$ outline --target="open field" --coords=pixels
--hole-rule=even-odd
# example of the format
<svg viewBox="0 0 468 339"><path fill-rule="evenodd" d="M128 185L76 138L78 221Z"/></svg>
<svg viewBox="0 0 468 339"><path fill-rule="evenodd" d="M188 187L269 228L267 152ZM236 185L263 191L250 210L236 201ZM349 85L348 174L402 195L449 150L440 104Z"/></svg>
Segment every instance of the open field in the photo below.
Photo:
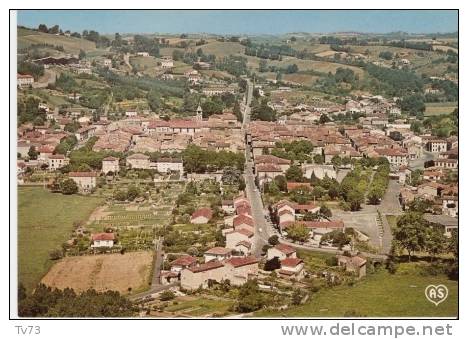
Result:
<svg viewBox="0 0 468 339"><path fill-rule="evenodd" d="M69 53L78 54L81 49L85 51L85 52L92 51L96 49L95 43L84 39L77 38L57 35L49 34L21 29L18 35L18 47L19 49L27 47L33 44L48 44L56 46L63 46L65 52Z"/></svg>
<svg viewBox="0 0 468 339"><path fill-rule="evenodd" d="M239 43L235 42L220 42L216 41L203 45L195 47L197 48L201 48L204 54L214 54L217 58L221 58L226 56L239 54L243 54L245 47Z"/></svg>
<svg viewBox="0 0 468 339"><path fill-rule="evenodd" d="M282 61L268 61L267 64L270 65L285 67L292 64L297 64L299 71L309 71L309 70L326 73L330 72L335 73L338 68L348 68L353 70L359 77L363 77L364 71L358 67L345 65L332 62L322 61L308 60L304 60L291 57L284 57Z"/></svg>
<svg viewBox="0 0 468 339"><path fill-rule="evenodd" d="M153 251L145 251L141 252L134 252L123 254L118 253L114 254L109 254L85 256L69 257L62 259L54 265L42 280L42 283L55 288L63 289L67 287L72 288L76 291L84 291L91 288L99 291L114 290L124 294L130 291L137 292L147 287L152 265L153 255Z"/></svg>
<svg viewBox="0 0 468 339"><path fill-rule="evenodd" d="M452 113L454 109L458 107L458 103L456 102L443 102L439 103L426 103L426 109L424 115L427 116L438 115L443 114Z"/></svg>
<svg viewBox="0 0 468 339"><path fill-rule="evenodd" d="M417 264L400 264L397 273L393 275L382 269L375 273L367 276L353 286L343 285L332 288L325 288L314 294L306 304L283 311L259 311L254 316L263 317L273 317L277 316L292 317L340 317L350 314L354 316L369 317L456 317L458 306L458 282L450 280L444 275L430 276L423 276L417 268ZM448 299L437 306L429 302L425 296L425 287L430 284L445 284L449 290Z"/></svg>
<svg viewBox="0 0 468 339"><path fill-rule="evenodd" d="M94 197L87 197L76 195L69 196L50 192L40 187L19 187L18 192L18 237L19 279L30 292L54 263L49 258L49 252L54 249L60 248L62 243L66 241L72 231L74 222L84 222L95 208L102 203L102 199Z"/></svg>

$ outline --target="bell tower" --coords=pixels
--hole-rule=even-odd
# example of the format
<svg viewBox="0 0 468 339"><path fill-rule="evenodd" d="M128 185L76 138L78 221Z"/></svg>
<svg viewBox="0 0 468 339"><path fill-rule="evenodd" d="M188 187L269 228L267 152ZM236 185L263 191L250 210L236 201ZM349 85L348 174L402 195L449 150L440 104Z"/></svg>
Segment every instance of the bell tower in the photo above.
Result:
<svg viewBox="0 0 468 339"><path fill-rule="evenodd" d="M203 113L202 109L200 105L198 105L196 112L196 120L198 121L202 121L203 117L202 113Z"/></svg>

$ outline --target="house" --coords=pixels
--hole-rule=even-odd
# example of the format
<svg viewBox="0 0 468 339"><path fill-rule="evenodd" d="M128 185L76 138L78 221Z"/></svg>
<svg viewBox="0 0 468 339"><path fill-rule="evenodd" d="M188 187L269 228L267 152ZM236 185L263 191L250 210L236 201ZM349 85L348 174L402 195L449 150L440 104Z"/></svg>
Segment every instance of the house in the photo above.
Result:
<svg viewBox="0 0 468 339"><path fill-rule="evenodd" d="M102 160L102 171L105 175L106 174L110 172L114 173L114 174L119 172L120 168L119 165L119 159L111 156L107 157Z"/></svg>
<svg viewBox="0 0 468 339"><path fill-rule="evenodd" d="M278 244L273 247L268 249L267 254L267 259L270 260L274 258L274 257L278 257L281 261L287 258L296 258L296 250L292 247L288 245L284 244Z"/></svg>
<svg viewBox="0 0 468 339"><path fill-rule="evenodd" d="M75 182L81 191L89 191L95 188L97 184L97 174L94 172L70 172L69 174L69 178L70 178L75 181Z"/></svg>
<svg viewBox="0 0 468 339"><path fill-rule="evenodd" d="M271 181L276 177L283 174L283 172L280 166L273 164L259 164L261 165L256 165L256 175L260 186L264 185L263 184Z"/></svg>
<svg viewBox="0 0 468 339"><path fill-rule="evenodd" d="M163 173L174 172L178 172L183 175L184 168L182 159L172 158L159 158L156 162L156 167L158 172Z"/></svg>
<svg viewBox="0 0 468 339"><path fill-rule="evenodd" d="M180 284L182 288L191 290L199 288L207 288L210 281L216 281L221 282L225 277L225 270L224 265L222 262L215 260L203 263L197 266L191 267L184 269L180 272L181 276Z"/></svg>
<svg viewBox="0 0 468 339"><path fill-rule="evenodd" d="M433 153L437 153L446 152L448 149L448 144L446 140L438 139L432 139L427 142L426 147L427 150Z"/></svg>
<svg viewBox="0 0 468 339"><path fill-rule="evenodd" d="M205 263L209 262L213 260L221 261L224 260L231 258L232 254L232 249L223 247L213 247L205 252L204 255Z"/></svg>
<svg viewBox="0 0 468 339"><path fill-rule="evenodd" d="M161 57L160 65L162 69L170 69L174 67L174 63L172 59L173 58L167 57L163 57L162 59Z"/></svg>
<svg viewBox="0 0 468 339"><path fill-rule="evenodd" d="M94 126L88 126L78 129L75 133L75 135L78 141L86 141L88 140L95 135L96 129L96 127Z"/></svg>
<svg viewBox="0 0 468 339"><path fill-rule="evenodd" d="M134 169L150 169L150 157L146 155L140 153L136 153L127 157L126 162L128 167Z"/></svg>
<svg viewBox="0 0 468 339"><path fill-rule="evenodd" d="M408 164L408 153L407 153L402 150L391 148L377 148L374 150L377 155L381 157L384 157L389 161L390 165L395 166L393 167L407 166Z"/></svg>
<svg viewBox="0 0 468 339"><path fill-rule="evenodd" d="M434 160L435 166L435 167L439 168L452 169L457 169L458 167L458 159L442 159L441 158Z"/></svg>
<svg viewBox="0 0 468 339"><path fill-rule="evenodd" d="M254 233L251 231L247 229L241 228L243 229L237 229L231 232L225 234L226 240L226 247L229 248L236 248L237 245L241 242L245 241L249 243L251 243Z"/></svg>
<svg viewBox="0 0 468 339"><path fill-rule="evenodd" d="M305 177L310 179L313 173L315 177L316 177L321 180L326 176L331 179L336 179L337 177L337 172L334 167L333 165L308 164L303 164L302 167L303 172Z"/></svg>
<svg viewBox="0 0 468 339"><path fill-rule="evenodd" d="M136 54L138 55L136 56L149 57L149 53L147 52L137 52Z"/></svg>
<svg viewBox="0 0 468 339"><path fill-rule="evenodd" d="M173 260L170 264L171 268L171 272L175 272L178 273L187 268L195 267L197 263L197 259L189 255L185 255Z"/></svg>
<svg viewBox="0 0 468 339"><path fill-rule="evenodd" d="M225 268L225 277L230 280L231 285L239 286L247 282L251 278L255 278L258 274L258 264L259 260L253 256L249 256L245 257L234 257L226 260L224 264Z"/></svg>
<svg viewBox="0 0 468 339"><path fill-rule="evenodd" d="M244 240L237 243L234 248L236 251L241 253L244 255L248 255L251 253L252 243Z"/></svg>
<svg viewBox="0 0 468 339"><path fill-rule="evenodd" d="M254 222L252 217L251 216L242 214L243 215L237 215L233 220L233 226L235 230L246 229L249 231L252 231L254 227Z"/></svg>
<svg viewBox="0 0 468 339"><path fill-rule="evenodd" d="M304 263L302 259L294 257L289 257L282 260L281 261L281 268L277 271L280 277L288 278L291 279L293 278L299 280L303 278L304 276Z"/></svg>
<svg viewBox="0 0 468 339"><path fill-rule="evenodd" d="M458 231L459 220L457 218L446 215L437 215L426 213L424 215L424 219L432 224L437 225L438 225L444 228L444 233L447 237L451 237L453 231Z"/></svg>
<svg viewBox="0 0 468 339"><path fill-rule="evenodd" d="M427 182L418 186L417 193L422 197L427 199L431 199L431 200L441 195L441 191L447 186L434 182Z"/></svg>
<svg viewBox="0 0 468 339"><path fill-rule="evenodd" d="M17 86L21 88L32 86L32 85L34 82L34 77L30 75L26 74L17 74Z"/></svg>
<svg viewBox="0 0 468 339"><path fill-rule="evenodd" d="M337 255L338 266L343 267L346 271L354 273L358 278L358 279L364 277L366 274L366 266L367 260L361 257L356 255L354 256L349 256Z"/></svg>
<svg viewBox="0 0 468 339"><path fill-rule="evenodd" d="M57 155L49 155L48 160L48 167L50 171L56 170L69 164L69 158L66 158L64 155L60 154L55 154Z"/></svg>
<svg viewBox="0 0 468 339"><path fill-rule="evenodd" d="M92 243L91 247L94 248L105 247L112 248L114 245L115 237L114 233L96 233L98 234L93 234L91 237Z"/></svg>
<svg viewBox="0 0 468 339"><path fill-rule="evenodd" d="M230 214L234 213L235 209L234 208L234 204L232 200L224 200L222 201L222 205L221 207L224 212Z"/></svg>
<svg viewBox="0 0 468 339"><path fill-rule="evenodd" d="M204 224L208 223L213 216L213 212L210 208L204 207L206 208L201 208L193 212L191 216L190 222L193 224Z"/></svg>

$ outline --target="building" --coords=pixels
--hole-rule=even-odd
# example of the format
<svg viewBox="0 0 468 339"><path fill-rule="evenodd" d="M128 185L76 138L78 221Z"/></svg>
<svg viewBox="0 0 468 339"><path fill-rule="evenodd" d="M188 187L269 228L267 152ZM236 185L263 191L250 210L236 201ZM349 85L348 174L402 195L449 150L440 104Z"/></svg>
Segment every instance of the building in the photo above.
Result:
<svg viewBox="0 0 468 339"><path fill-rule="evenodd" d="M457 218L446 215L438 215L430 214L426 213L425 215L424 213L424 219L434 225L439 226L444 228L444 233L447 237L451 237L451 236L454 230L458 231L459 221Z"/></svg>
<svg viewBox="0 0 468 339"><path fill-rule="evenodd" d="M136 169L150 169L150 157L146 155L139 153L137 153L127 157L126 162L126 163L129 168Z"/></svg>
<svg viewBox="0 0 468 339"><path fill-rule="evenodd" d="M354 273L357 277L358 279L364 277L366 274L366 266L367 260L361 257L356 255L354 256L347 256L339 255L337 256L338 266L343 267L346 271Z"/></svg>
<svg viewBox="0 0 468 339"><path fill-rule="evenodd" d="M450 169L457 169L458 167L458 159L439 159L441 158L434 160L435 167L439 168Z"/></svg>
<svg viewBox="0 0 468 339"><path fill-rule="evenodd" d="M184 269L188 268L195 267L197 263L197 259L189 255L185 255L173 260L170 264L172 273L173 272L180 272Z"/></svg>
<svg viewBox="0 0 468 339"><path fill-rule="evenodd" d="M56 170L69 164L69 159L64 156L65 155L59 154L55 154L57 155L49 155L48 158L48 167L50 171Z"/></svg>
<svg viewBox="0 0 468 339"><path fill-rule="evenodd" d="M86 141L88 140L95 135L96 129L96 127L94 126L88 126L78 129L75 133L75 135L78 141Z"/></svg>
<svg viewBox="0 0 468 339"><path fill-rule="evenodd" d="M205 262L207 263L213 260L221 261L224 260L231 258L232 254L232 249L227 248L223 247L213 247L205 252L204 255Z"/></svg>
<svg viewBox="0 0 468 339"><path fill-rule="evenodd" d="M193 224L204 224L208 223L213 216L213 212L210 208L206 207L205 208L201 208L193 212L191 216L190 222Z"/></svg>
<svg viewBox="0 0 468 339"><path fill-rule="evenodd" d="M119 159L111 156L107 157L102 160L102 171L105 175L106 174L110 172L114 173L114 174L119 172L120 170L119 163Z"/></svg>
<svg viewBox="0 0 468 339"><path fill-rule="evenodd" d="M80 190L80 191L84 191L86 192L90 191L96 187L97 183L97 174L94 172L70 172L68 177L75 181Z"/></svg>
<svg viewBox="0 0 468 339"><path fill-rule="evenodd" d="M287 258L296 258L296 250L292 247L288 245L284 244L278 244L273 247L268 249L267 254L267 259L270 260L276 257L281 260L283 260Z"/></svg>
<svg viewBox="0 0 468 339"><path fill-rule="evenodd" d="M172 59L173 58L167 57L163 57L162 59L161 57L160 65L162 69L170 69L174 67L174 63Z"/></svg>
<svg viewBox="0 0 468 339"><path fill-rule="evenodd" d="M182 288L191 290L199 288L207 288L210 280L220 282L225 278L225 272L224 265L221 261L214 260L205 263L194 267L190 267L181 271L181 279L180 283Z"/></svg>
<svg viewBox="0 0 468 339"><path fill-rule="evenodd" d="M98 234L93 234L91 238L92 242L91 248L95 248L104 247L112 248L114 245L115 237L114 233L96 233Z"/></svg>
<svg viewBox="0 0 468 339"><path fill-rule="evenodd" d="M226 240L226 247L229 248L236 248L240 242L245 242L251 243L254 234L252 231L245 229L239 229L231 232L229 232L225 234ZM247 244L243 243L243 246Z"/></svg>
<svg viewBox="0 0 468 339"><path fill-rule="evenodd" d="M447 150L447 142L446 140L438 139L431 139L433 140L429 140L426 145L427 150L433 153L437 153L446 152Z"/></svg>
<svg viewBox="0 0 468 339"><path fill-rule="evenodd" d="M397 149L389 148L383 148L379 149L375 149L375 153L376 152L378 156L384 157L389 161L390 165L395 166L393 167L407 166L408 164L408 155L407 153Z"/></svg>
<svg viewBox="0 0 468 339"><path fill-rule="evenodd" d="M21 88L32 86L34 82L34 77L30 75L26 74L17 74L17 86Z"/></svg>
<svg viewBox="0 0 468 339"><path fill-rule="evenodd" d="M184 170L183 163L182 159L172 158L161 158L156 161L156 167L158 172L163 173L174 172L178 172L183 175Z"/></svg>
<svg viewBox="0 0 468 339"><path fill-rule="evenodd" d="M229 280L231 285L238 286L246 283L249 279L254 278L258 275L258 262L260 261L253 256L249 256L245 257L234 257L225 261L224 265L225 267L225 279Z"/></svg>
<svg viewBox="0 0 468 339"><path fill-rule="evenodd" d="M280 277L291 279L293 278L299 280L303 278L304 276L304 264L303 260L295 257L288 257L288 258L281 260L281 267L282 268L277 271Z"/></svg>

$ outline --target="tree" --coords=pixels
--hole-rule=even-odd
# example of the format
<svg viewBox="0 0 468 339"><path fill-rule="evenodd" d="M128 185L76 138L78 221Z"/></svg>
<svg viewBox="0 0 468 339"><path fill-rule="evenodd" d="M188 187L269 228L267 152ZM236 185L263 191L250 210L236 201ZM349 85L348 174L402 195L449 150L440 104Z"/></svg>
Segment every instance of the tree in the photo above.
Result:
<svg viewBox="0 0 468 339"><path fill-rule="evenodd" d="M332 212L330 208L326 205L325 204L321 205L319 213L323 216L327 218L331 218L332 216Z"/></svg>
<svg viewBox="0 0 468 339"><path fill-rule="evenodd" d="M295 242L298 241L302 242L306 242L309 238L310 232L308 228L303 224L299 223L296 223L287 228L287 237Z"/></svg>
<svg viewBox="0 0 468 339"><path fill-rule="evenodd" d="M352 211L357 211L360 209L361 205L364 201L364 196L361 192L356 189L354 189L350 191L347 196L347 201L350 205L351 212Z"/></svg>
<svg viewBox="0 0 468 339"><path fill-rule="evenodd" d="M442 228L437 226L428 227L426 236L425 247L426 251L430 254L431 258L431 263L435 256L446 251L448 242L447 241L447 237L445 236Z"/></svg>
<svg viewBox="0 0 468 339"><path fill-rule="evenodd" d="M302 300L302 293L300 289L295 289L292 295L292 304L295 305L300 305L300 304Z"/></svg>
<svg viewBox="0 0 468 339"><path fill-rule="evenodd" d="M418 250L424 249L426 242L426 232L427 222L423 218L422 214L415 212L408 212L398 218L396 230L395 228L394 233L394 238L397 246L404 249L408 252L408 261L411 261L411 254Z"/></svg>
<svg viewBox="0 0 468 339"><path fill-rule="evenodd" d="M237 311L244 313L252 312L261 308L267 303L263 295L260 291L258 285L257 280L249 280L239 288L238 298L236 307Z"/></svg>
<svg viewBox="0 0 468 339"><path fill-rule="evenodd" d="M264 266L264 270L267 271L273 271L281 268L281 263L278 257L274 257L271 259L266 261Z"/></svg>
<svg viewBox="0 0 468 339"><path fill-rule="evenodd" d="M127 199L131 201L135 200L140 194L140 189L139 191L138 187L131 185L133 186L129 186L127 192Z"/></svg>
<svg viewBox="0 0 468 339"><path fill-rule="evenodd" d="M274 182L275 182L277 186L280 191L285 192L287 191L287 181L285 177L286 176L281 175L274 177Z"/></svg>
<svg viewBox="0 0 468 339"><path fill-rule="evenodd" d="M303 176L302 169L299 167L295 165L293 165L289 167L285 174L287 180L295 182L302 182L303 180Z"/></svg>
<svg viewBox="0 0 468 339"><path fill-rule="evenodd" d="M273 236L269 237L268 242L270 245L274 246L278 244L279 243L278 236L276 235L271 235Z"/></svg>
<svg viewBox="0 0 468 339"><path fill-rule="evenodd" d="M115 194L113 195L115 200L120 201L125 201L127 199L127 195L125 191L121 190L119 190L113 193Z"/></svg>
<svg viewBox="0 0 468 339"><path fill-rule="evenodd" d="M44 24L39 24L38 29L39 32L48 33L48 29L46 25Z"/></svg>
<svg viewBox="0 0 468 339"><path fill-rule="evenodd" d="M324 163L324 159L323 155L319 154L315 154L317 155L314 155L313 159L315 164L322 164Z"/></svg>
<svg viewBox="0 0 468 339"><path fill-rule="evenodd" d="M86 54L84 50L80 49L79 55L79 59L81 60L85 58L86 56Z"/></svg>
<svg viewBox="0 0 468 339"><path fill-rule="evenodd" d="M337 155L335 155L331 160L331 162L334 166L339 167L341 166L342 162L341 157Z"/></svg>
<svg viewBox="0 0 468 339"><path fill-rule="evenodd" d="M31 160L36 160L38 156L38 152L37 152L35 147L33 146L32 146L29 148L28 155Z"/></svg>
<svg viewBox="0 0 468 339"><path fill-rule="evenodd" d="M69 195L74 194L78 192L78 187L74 180L70 178L63 180L60 184L60 188L63 194Z"/></svg>
<svg viewBox="0 0 468 339"><path fill-rule="evenodd" d="M326 242L331 241L333 245L339 248L340 249L344 246L350 243L350 237L346 234L340 230L334 230L334 231L327 233L321 237L321 242Z"/></svg>
<svg viewBox="0 0 468 339"><path fill-rule="evenodd" d="M331 121L331 119L327 116L329 115L323 114L320 117L319 122L320 124L324 124Z"/></svg>

